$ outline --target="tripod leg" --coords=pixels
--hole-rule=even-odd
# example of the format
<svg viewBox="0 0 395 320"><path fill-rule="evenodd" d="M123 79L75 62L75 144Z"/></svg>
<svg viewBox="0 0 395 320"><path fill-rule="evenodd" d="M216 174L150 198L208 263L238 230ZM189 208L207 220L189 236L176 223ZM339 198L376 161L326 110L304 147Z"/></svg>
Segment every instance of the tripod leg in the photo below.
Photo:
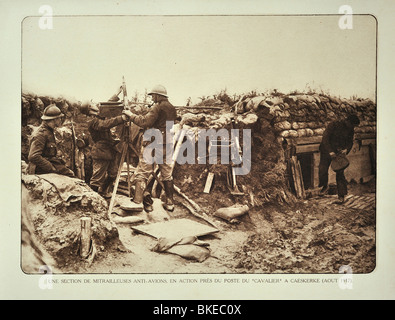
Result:
<svg viewBox="0 0 395 320"><path fill-rule="evenodd" d="M111 221L111 214L114 204L115 200L115 196L117 192L119 182L122 169L122 166L125 160L125 158L127 151L128 144L126 142L123 147L122 153L117 175L114 185L113 191L109 206L108 215L108 217Z"/></svg>
<svg viewBox="0 0 395 320"><path fill-rule="evenodd" d="M131 197L131 188L130 175L130 171L129 154L129 149L127 146L126 150L126 154L127 170L128 187L128 196Z"/></svg>

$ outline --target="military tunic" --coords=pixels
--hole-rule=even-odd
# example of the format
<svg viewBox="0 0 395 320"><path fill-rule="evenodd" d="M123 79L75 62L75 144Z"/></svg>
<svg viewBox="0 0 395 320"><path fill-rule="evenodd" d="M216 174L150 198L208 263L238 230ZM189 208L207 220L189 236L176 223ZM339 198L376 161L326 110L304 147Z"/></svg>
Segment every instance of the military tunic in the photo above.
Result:
<svg viewBox="0 0 395 320"><path fill-rule="evenodd" d="M43 121L36 133L32 136L28 158L29 163L35 165L35 174L57 173L70 176L74 176L73 172L65 166L65 162L61 159L57 157L57 149L55 137L53 128L48 125L47 122Z"/></svg>
<svg viewBox="0 0 395 320"><path fill-rule="evenodd" d="M93 173L90 181L90 185L99 188L104 189L107 182L115 180L119 164L119 155L115 147L117 143L112 134L110 129L124 123L121 115L110 119L103 119L99 117L95 117L89 122L88 127L91 137L94 142L91 153L93 161Z"/></svg>
<svg viewBox="0 0 395 320"><path fill-rule="evenodd" d="M163 148L160 150L156 150L155 159L159 159L162 161L157 161L162 177L162 181L167 181L172 180L172 167L170 163L166 163L166 157L167 159L166 151L173 149L166 146L166 142L169 143L166 139L166 122L175 120L177 116L175 107L169 102L167 98L161 97L159 102L154 104L150 110L145 116L139 115L134 115L131 117L131 121L144 129L159 129L163 136ZM144 157L144 153L149 143L143 143L143 147L140 154L139 163L136 169L135 178L137 180L147 180L154 168L154 163L148 163Z"/></svg>
<svg viewBox="0 0 395 320"><path fill-rule="evenodd" d="M342 120L336 121L330 123L324 132L320 147L319 181L319 186L323 187L328 185L328 170L332 161L332 157L330 155L332 152L336 154L345 149L348 155L353 145L354 133L354 128L347 125L345 120ZM343 197L348 194L347 187L347 181L344 174L344 170L336 172L336 181L338 193L339 196Z"/></svg>

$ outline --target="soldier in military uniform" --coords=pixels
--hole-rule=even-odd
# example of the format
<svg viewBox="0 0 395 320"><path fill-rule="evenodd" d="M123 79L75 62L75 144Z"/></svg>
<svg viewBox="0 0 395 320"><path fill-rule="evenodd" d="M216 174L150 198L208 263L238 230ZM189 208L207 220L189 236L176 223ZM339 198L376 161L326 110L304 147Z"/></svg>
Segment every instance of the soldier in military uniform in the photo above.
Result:
<svg viewBox="0 0 395 320"><path fill-rule="evenodd" d="M111 197L108 191L116 179L120 158L116 146L119 141L115 139L110 129L128 121L128 117L125 115L121 115L107 119L100 116L98 107L91 104L83 104L80 108L80 112L92 117L88 124L88 129L94 144L92 148L91 154L93 161L93 172L90 181L91 188L105 197Z"/></svg>
<svg viewBox="0 0 395 320"><path fill-rule="evenodd" d="M164 185L166 197L166 201L164 204L164 208L169 211L174 211L174 204L173 199L174 189L171 164L165 162L167 157L163 157L166 153L166 122L175 120L177 116L175 108L169 101L166 88L160 85L156 85L149 94L152 97L154 104L146 115L137 115L128 110L122 112L135 124L144 129L149 129L153 128L158 129L162 132L163 138L163 148L157 159L162 156L163 161L157 162L161 173L162 180ZM142 148L139 159L139 162L135 172L135 194L133 200L136 209L143 209L143 197L149 176L153 172L155 163L148 163L144 157L144 152L147 146L151 142L145 141Z"/></svg>
<svg viewBox="0 0 395 320"><path fill-rule="evenodd" d="M348 154L353 146L354 132L354 128L359 125L360 121L356 115L349 115L346 119L332 122L330 123L324 132L320 146L319 180L319 186L323 188L320 191L320 195L325 195L328 191L328 170L333 159L339 154ZM339 204L344 203L344 199L347 194L347 181L344 174L344 170L340 170L336 172L336 180L338 195L338 201L335 202Z"/></svg>
<svg viewBox="0 0 395 320"><path fill-rule="evenodd" d="M56 173L73 177L74 175L73 171L66 167L63 159L57 157L57 147L55 139L54 130L57 127L61 126L62 122L62 117L63 115L61 111L54 103L46 107L41 118L42 119L42 123L36 132L32 137L30 147L28 158L29 164L29 173L41 174L50 173Z"/></svg>

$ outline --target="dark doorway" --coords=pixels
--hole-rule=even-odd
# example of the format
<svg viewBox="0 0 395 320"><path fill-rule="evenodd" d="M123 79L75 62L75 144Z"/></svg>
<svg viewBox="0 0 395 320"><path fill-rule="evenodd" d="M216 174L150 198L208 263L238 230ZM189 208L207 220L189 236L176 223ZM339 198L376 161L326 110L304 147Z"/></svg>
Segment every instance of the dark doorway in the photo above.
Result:
<svg viewBox="0 0 395 320"><path fill-rule="evenodd" d="M301 154L297 154L297 156L298 160L299 160L303 178L304 186L305 190L313 187L313 153L299 153Z"/></svg>

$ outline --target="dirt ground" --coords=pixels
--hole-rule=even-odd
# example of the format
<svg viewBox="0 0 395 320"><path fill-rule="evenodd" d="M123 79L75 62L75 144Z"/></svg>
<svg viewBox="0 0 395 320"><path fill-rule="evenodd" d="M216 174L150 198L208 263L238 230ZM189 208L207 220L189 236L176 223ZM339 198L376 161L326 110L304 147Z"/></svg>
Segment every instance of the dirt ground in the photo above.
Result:
<svg viewBox="0 0 395 320"><path fill-rule="evenodd" d="M369 273L375 269L376 254L375 239L376 213L374 204L358 209L331 203L336 199L335 195L324 197L313 197L306 200L299 200L292 204L274 205L267 205L252 209L232 223L211 216L219 230L219 232L199 238L209 244L210 256L202 262L193 261L171 253L159 253L152 250L158 241L154 238L134 231L129 224L118 224L117 227L121 244L104 249L99 248L92 264L77 259L59 264L60 273L116 274L159 274L171 273L176 274L263 273L267 274L278 273L334 273L338 273L341 266L349 265L354 273ZM359 196L370 195L374 197L375 191L375 180L367 184L349 184L349 196ZM176 195L176 210L170 214L171 218L188 218L207 225L207 222L191 215L182 205L182 198ZM199 200L199 204L207 203L203 195ZM220 207L224 200L217 198Z"/></svg>

